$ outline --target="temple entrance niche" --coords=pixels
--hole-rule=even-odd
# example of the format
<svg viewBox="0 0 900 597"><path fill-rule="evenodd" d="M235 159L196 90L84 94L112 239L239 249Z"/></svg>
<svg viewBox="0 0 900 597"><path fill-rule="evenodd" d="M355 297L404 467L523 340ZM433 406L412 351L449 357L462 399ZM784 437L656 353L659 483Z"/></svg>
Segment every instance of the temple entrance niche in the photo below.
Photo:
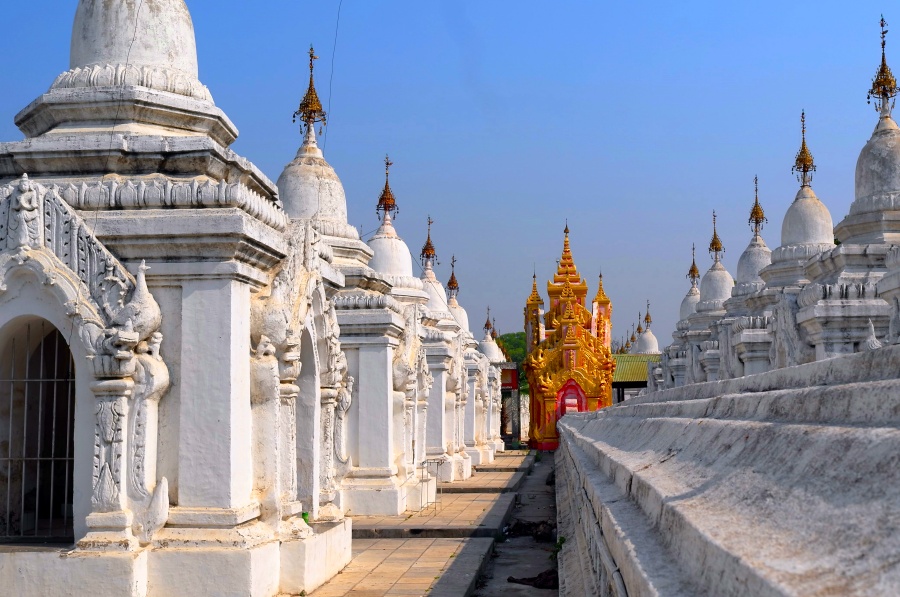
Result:
<svg viewBox="0 0 900 597"><path fill-rule="evenodd" d="M12 323L2 336L0 347L0 543L29 542L73 542L73 457L75 405L75 373L73 359L66 340L52 324L40 318L25 318Z"/></svg>
<svg viewBox="0 0 900 597"><path fill-rule="evenodd" d="M585 393L575 380L569 379L560 389L557 394L557 403L559 411L559 417L563 416L568 412L581 412L587 410L587 403Z"/></svg>
<svg viewBox="0 0 900 597"><path fill-rule="evenodd" d="M319 476L315 464L320 455L319 442L320 434L318 430L321 407L321 395L318 348L313 330L311 319L302 331L300 349L301 359L301 370L296 383L300 390L297 400L296 415L296 446L298 499L302 504L305 511L309 512L312 519L317 518L319 502Z"/></svg>

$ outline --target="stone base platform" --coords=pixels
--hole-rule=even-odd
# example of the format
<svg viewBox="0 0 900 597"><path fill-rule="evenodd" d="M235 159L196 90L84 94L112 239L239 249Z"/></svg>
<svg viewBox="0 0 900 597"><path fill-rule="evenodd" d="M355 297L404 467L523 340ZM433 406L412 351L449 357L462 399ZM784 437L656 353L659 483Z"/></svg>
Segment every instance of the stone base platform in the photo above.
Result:
<svg viewBox="0 0 900 597"><path fill-rule="evenodd" d="M467 493L465 494L445 494L439 498L440 502L416 514L396 516L358 516L353 519L353 530L354 546L357 539L391 538L450 538L493 537L498 536L511 517L515 502L515 495L510 493L499 493L483 494Z"/></svg>
<svg viewBox="0 0 900 597"><path fill-rule="evenodd" d="M438 482L438 491L446 494L469 493L509 493L516 492L524 480L527 472L478 472L465 480L446 483Z"/></svg>
<svg viewBox="0 0 900 597"><path fill-rule="evenodd" d="M490 463L481 464L476 467L477 473L486 472L523 472L528 473L532 470L535 460L536 452L532 451L509 451L495 456L494 461Z"/></svg>
<svg viewBox="0 0 900 597"><path fill-rule="evenodd" d="M373 597L392 595L411 595L435 597L467 597L473 593L476 581L492 550L493 538L470 538L466 539L360 539L354 541L352 562L336 577L312 593L310 597L342 597L346 595L365 595Z"/></svg>
<svg viewBox="0 0 900 597"><path fill-rule="evenodd" d="M269 541L245 549L225 546L180 548L147 548L131 552L85 552L66 547L26 546L0 546L0 587L15 587L15 597L37 597L75 595L138 597L171 597L185 595L196 597L271 597L277 594L297 595L317 588L347 565L351 557L352 523L347 519L341 522L314 524L315 535L301 540ZM0 595L12 594L0 589Z"/></svg>
<svg viewBox="0 0 900 597"><path fill-rule="evenodd" d="M567 537L560 556L561 596L611 596L642 595L739 597L752 596L900 595L900 535L895 531L900 515L900 494L889 489L900 486L900 346L894 346L736 379L698 384L653 393L598 412L565 416L559 423L560 447L555 455L559 536Z"/></svg>

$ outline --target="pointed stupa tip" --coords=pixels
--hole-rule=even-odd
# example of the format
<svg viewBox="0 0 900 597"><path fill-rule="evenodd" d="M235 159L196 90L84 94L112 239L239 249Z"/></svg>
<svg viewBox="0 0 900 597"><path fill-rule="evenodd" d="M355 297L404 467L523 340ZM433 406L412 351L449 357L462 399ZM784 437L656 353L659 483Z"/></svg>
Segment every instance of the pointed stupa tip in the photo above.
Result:
<svg viewBox="0 0 900 597"><path fill-rule="evenodd" d="M603 276L601 272L599 275L598 290L596 295L594 301L599 304L609 304L610 300L606 294L603 285Z"/></svg>
<svg viewBox="0 0 900 597"><path fill-rule="evenodd" d="M652 322L652 318L650 312L650 302L648 299L647 303L647 307L646 314L644 318L645 326L648 331Z"/></svg>
<svg viewBox="0 0 900 597"><path fill-rule="evenodd" d="M710 242L709 248L708 250L715 263L719 261L722 253L724 253L724 247L721 240L718 235L717 232L716 222L717 218L715 211L713 211L713 235Z"/></svg>
<svg viewBox="0 0 900 597"><path fill-rule="evenodd" d="M557 279L563 277L571 277L577 280L579 277L574 261L571 249L569 237L569 228L566 221L564 232L564 244L561 257L558 262Z"/></svg>
<svg viewBox="0 0 900 597"><path fill-rule="evenodd" d="M533 276L533 285L531 293L528 298L527 304L532 305L543 305L543 300L539 293L536 280L536 272Z"/></svg>
<svg viewBox="0 0 900 597"><path fill-rule="evenodd" d="M485 324L483 328L486 333L490 333L493 328L491 321L490 308L488 305L487 312L487 318Z"/></svg>
<svg viewBox="0 0 900 597"><path fill-rule="evenodd" d="M898 92L897 81L887 63L885 49L886 46L887 24L882 14L880 21L881 33L881 63L872 82L872 86L868 92L866 101L870 103L874 101L876 110L881 112L881 118L887 118L891 116L890 112L893 106L893 101Z"/></svg>
<svg viewBox="0 0 900 597"><path fill-rule="evenodd" d="M641 323L642 321L642 315L640 311L639 310L638 317L638 322L636 330L638 335L642 335L644 330Z"/></svg>
<svg viewBox="0 0 900 597"><path fill-rule="evenodd" d="M700 274L699 269L696 264L696 251L695 244L692 244L692 263L687 274L687 278L691 280L692 286L696 285L700 278Z"/></svg>
<svg viewBox="0 0 900 597"><path fill-rule="evenodd" d="M420 256L423 266L431 264L432 265L437 262L437 257L435 248L430 236L431 227L434 222L434 220L429 216L427 220L428 228L427 240L423 246Z"/></svg>
<svg viewBox="0 0 900 597"><path fill-rule="evenodd" d="M385 185L379 197L378 203L376 207L376 214L379 219L396 217L399 211L396 201L389 184L389 175L390 167L394 165L387 154L384 161L385 167Z"/></svg>
<svg viewBox="0 0 900 597"><path fill-rule="evenodd" d="M801 139L802 137L801 147L796 156L792 172L797 175L798 180L802 187L809 187L812 179L812 173L816 171L816 168L813 157L807 145L805 137L806 128L805 117L805 109L801 113Z"/></svg>
<svg viewBox="0 0 900 597"><path fill-rule="evenodd" d="M492 320L492 325L491 334L493 339L496 340L499 338L499 334L496 323L496 319L494 317Z"/></svg>
<svg viewBox="0 0 900 597"><path fill-rule="evenodd" d="M309 137L309 131L314 128L315 123L321 123L324 127L326 124L326 113L317 94L314 83L314 61L319 58L315 54L313 46L311 45L308 53L309 57L309 86L300 104L298 110L292 115L295 123L298 117L306 128Z"/></svg>
<svg viewBox="0 0 900 597"><path fill-rule="evenodd" d="M758 193L758 177L754 176L755 198L754 203L750 213L749 224L754 233L755 236L758 236L760 231L767 222L764 211L759 202Z"/></svg>

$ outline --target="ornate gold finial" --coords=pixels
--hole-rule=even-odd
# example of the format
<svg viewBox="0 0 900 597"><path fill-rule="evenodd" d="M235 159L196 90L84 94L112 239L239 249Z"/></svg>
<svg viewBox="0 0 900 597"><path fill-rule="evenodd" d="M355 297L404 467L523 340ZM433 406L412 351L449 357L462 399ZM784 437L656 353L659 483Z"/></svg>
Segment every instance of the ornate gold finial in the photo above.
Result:
<svg viewBox="0 0 900 597"><path fill-rule="evenodd" d="M564 245L561 257L558 261L557 278L572 278L577 281L580 277L576 268L571 250L569 236L569 229L567 223L564 232Z"/></svg>
<svg viewBox="0 0 900 597"><path fill-rule="evenodd" d="M385 165L385 185L380 196L376 209L376 215L380 221L385 216L396 218L399 211L395 198L389 185L389 170L393 163L387 154L384 161Z"/></svg>
<svg viewBox="0 0 900 597"><path fill-rule="evenodd" d="M600 304L608 304L611 302L605 292L603 285L603 276L601 272L599 275L599 281L598 290L593 302Z"/></svg>
<svg viewBox="0 0 900 597"><path fill-rule="evenodd" d="M632 335L631 335L629 343L628 342L627 345L630 349L630 346L634 344L636 342L635 329L634 323L632 323Z"/></svg>
<svg viewBox="0 0 900 597"><path fill-rule="evenodd" d="M710 242L709 249L710 256L717 262L720 260L720 253L724 253L724 247L717 233L716 222L717 216L714 210L713 213L713 225L714 231Z"/></svg>
<svg viewBox="0 0 900 597"><path fill-rule="evenodd" d="M648 299L647 303L647 307L646 314L644 318L645 326L648 331L652 322L652 318L650 314L650 302Z"/></svg>
<svg viewBox="0 0 900 597"><path fill-rule="evenodd" d="M487 310L487 318L483 329L486 333L490 333L493 328L491 321L490 308L488 305Z"/></svg>
<svg viewBox="0 0 900 597"><path fill-rule="evenodd" d="M457 279L455 275L455 264L457 261L454 254L451 259L451 276L449 280L447 285L447 289L450 295L450 299L456 297L459 291L459 285Z"/></svg>
<svg viewBox="0 0 900 597"><path fill-rule="evenodd" d="M538 291L536 279L536 273L533 273L533 287L531 293L528 298L527 303L529 305L540 305L544 303Z"/></svg>
<svg viewBox="0 0 900 597"><path fill-rule="evenodd" d="M496 323L496 319L494 317L492 320L492 327L491 334L493 339L497 340L499 337L499 333L497 329Z"/></svg>
<svg viewBox="0 0 900 597"><path fill-rule="evenodd" d="M326 120L326 114L317 94L314 84L314 60L318 59L311 44L309 52L309 62L310 76L308 89L297 110L293 116L293 121L296 123L298 116L307 128L307 132L313 129L316 122L320 122L323 126L327 125Z"/></svg>
<svg viewBox="0 0 900 597"><path fill-rule="evenodd" d="M749 223L754 234L758 236L760 231L765 223L767 223L767 219L764 214L764 212L758 200L758 177L754 176L755 197L755 201L750 213Z"/></svg>
<svg viewBox="0 0 900 597"><path fill-rule="evenodd" d="M871 103L874 99L876 111L881 112L882 118L890 117L890 113L894 103L894 99L898 91L897 82L886 62L885 50L887 29L886 28L887 24L882 14L880 22L881 32L881 44L882 56L881 63L872 82L872 86L867 95L867 103Z"/></svg>
<svg viewBox="0 0 900 597"><path fill-rule="evenodd" d="M802 140L801 147L796 156L792 172L796 174L799 181L802 187L808 187L812 179L812 173L816 171L813 157L807 145L805 137L806 128L805 119L805 110L801 112L801 128Z"/></svg>
<svg viewBox="0 0 900 597"><path fill-rule="evenodd" d="M686 277L691 280L692 286L696 286L696 285L700 278L699 270L696 264L696 257L695 244L692 244L692 264Z"/></svg>
<svg viewBox="0 0 900 597"><path fill-rule="evenodd" d="M429 261L432 262L437 263L437 257L435 248L430 237L430 233L431 227L434 221L429 215L427 219L428 229L428 233L426 242L423 246L420 256L424 267Z"/></svg>
<svg viewBox="0 0 900 597"><path fill-rule="evenodd" d="M639 335L643 334L644 329L643 328L641 324L642 319L642 315L639 310L638 317L637 334Z"/></svg>

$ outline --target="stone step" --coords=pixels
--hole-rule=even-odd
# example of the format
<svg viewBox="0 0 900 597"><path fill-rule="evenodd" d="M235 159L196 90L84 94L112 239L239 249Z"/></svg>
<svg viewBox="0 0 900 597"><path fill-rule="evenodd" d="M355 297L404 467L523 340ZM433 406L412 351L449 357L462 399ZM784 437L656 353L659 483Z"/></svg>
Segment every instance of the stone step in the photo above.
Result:
<svg viewBox="0 0 900 597"><path fill-rule="evenodd" d="M515 493L490 493L484 494L466 493L439 495L439 502L417 513L409 513L399 516L361 516L353 517L353 539L402 538L441 538L498 537L510 519L515 505Z"/></svg>

